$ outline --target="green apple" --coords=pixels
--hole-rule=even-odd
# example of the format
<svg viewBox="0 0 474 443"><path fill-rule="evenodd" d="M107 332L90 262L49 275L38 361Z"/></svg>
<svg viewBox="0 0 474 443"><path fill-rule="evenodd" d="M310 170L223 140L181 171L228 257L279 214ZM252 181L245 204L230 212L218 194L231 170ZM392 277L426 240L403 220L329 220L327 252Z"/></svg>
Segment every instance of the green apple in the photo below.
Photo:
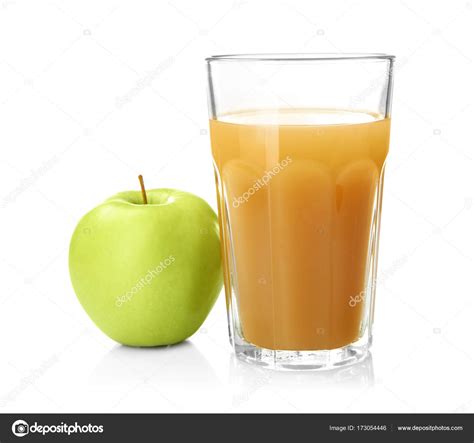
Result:
<svg viewBox="0 0 474 443"><path fill-rule="evenodd" d="M81 219L72 236L69 254L69 267L72 284L79 301L92 320L104 333L117 342L132 346L157 346L178 343L191 336L202 324L213 306L222 287L222 272L218 224L216 214L204 200L192 194L172 189L154 189L146 192L148 203L144 204L141 193L137 191L122 192L110 198L87 214Z"/></svg>

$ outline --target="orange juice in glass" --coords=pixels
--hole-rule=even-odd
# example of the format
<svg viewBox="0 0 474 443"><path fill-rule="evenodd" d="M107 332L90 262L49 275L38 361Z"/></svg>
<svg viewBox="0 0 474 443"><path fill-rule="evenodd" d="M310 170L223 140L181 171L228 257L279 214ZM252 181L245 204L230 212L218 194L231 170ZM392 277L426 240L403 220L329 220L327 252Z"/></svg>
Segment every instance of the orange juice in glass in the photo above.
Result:
<svg viewBox="0 0 474 443"><path fill-rule="evenodd" d="M264 55L220 56L208 58L211 145L215 168L230 337L238 357L275 368L292 369L316 369L329 368L359 361L367 356L371 338L384 166L389 144L393 56L375 54L330 55Z"/></svg>

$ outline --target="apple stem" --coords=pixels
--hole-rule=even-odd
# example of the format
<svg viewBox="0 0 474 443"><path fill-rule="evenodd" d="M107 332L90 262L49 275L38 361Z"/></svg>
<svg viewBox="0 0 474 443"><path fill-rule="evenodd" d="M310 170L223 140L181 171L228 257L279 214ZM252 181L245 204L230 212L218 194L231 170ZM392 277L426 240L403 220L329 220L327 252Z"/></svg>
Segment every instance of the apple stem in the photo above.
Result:
<svg viewBox="0 0 474 443"><path fill-rule="evenodd" d="M138 177L140 183L142 195L144 205L145 204L147 204L147 196L144 183L143 177L144 176L140 175Z"/></svg>

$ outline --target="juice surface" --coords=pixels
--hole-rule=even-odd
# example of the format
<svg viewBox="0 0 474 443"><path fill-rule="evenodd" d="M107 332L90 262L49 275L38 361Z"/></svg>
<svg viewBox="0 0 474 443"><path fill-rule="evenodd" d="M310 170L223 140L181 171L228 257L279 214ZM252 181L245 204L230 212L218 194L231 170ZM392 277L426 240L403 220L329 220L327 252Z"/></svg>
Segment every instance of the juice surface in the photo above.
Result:
<svg viewBox="0 0 474 443"><path fill-rule="evenodd" d="M210 122L212 148L216 172L227 297L235 293L242 334L246 341L264 348L283 350L317 350L338 348L356 341L363 331L365 303L371 259L374 254L375 220L381 179L389 142L390 120L368 113L331 110L303 109L299 110L259 110L226 115Z"/></svg>

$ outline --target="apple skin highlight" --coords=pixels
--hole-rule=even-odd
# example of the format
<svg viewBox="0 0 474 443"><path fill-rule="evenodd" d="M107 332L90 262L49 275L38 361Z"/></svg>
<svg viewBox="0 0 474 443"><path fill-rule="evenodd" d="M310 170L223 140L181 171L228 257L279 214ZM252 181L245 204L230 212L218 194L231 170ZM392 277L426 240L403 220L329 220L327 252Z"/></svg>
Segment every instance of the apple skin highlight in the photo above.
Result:
<svg viewBox="0 0 474 443"><path fill-rule="evenodd" d="M188 338L201 326L212 308L222 288L222 270L218 222L216 214L204 200L190 193L171 189L146 190L148 204L143 204L141 191L130 191L117 194L86 214L79 222L72 236L69 253L69 268L72 285L79 301L94 323L110 338L124 345L149 347L175 344Z"/></svg>

